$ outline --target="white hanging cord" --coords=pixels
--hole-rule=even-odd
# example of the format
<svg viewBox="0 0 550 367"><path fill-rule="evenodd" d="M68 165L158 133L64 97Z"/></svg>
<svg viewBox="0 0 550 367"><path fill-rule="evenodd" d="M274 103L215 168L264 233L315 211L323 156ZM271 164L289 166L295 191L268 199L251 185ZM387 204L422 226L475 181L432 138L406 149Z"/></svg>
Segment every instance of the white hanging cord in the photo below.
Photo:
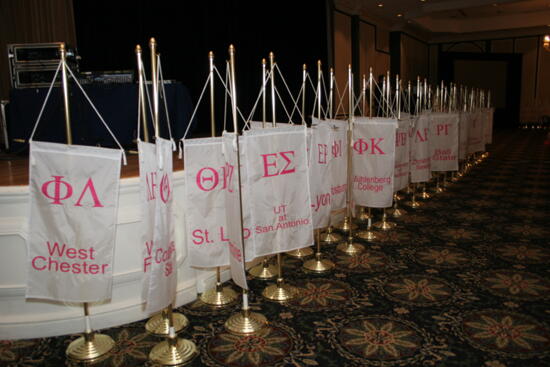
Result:
<svg viewBox="0 0 550 367"><path fill-rule="evenodd" d="M210 81L211 75L209 74L204 85L199 98L196 104L188 124L183 136L181 140L185 139L190 128L192 124L194 118L197 112L207 87Z"/></svg>
<svg viewBox="0 0 550 367"><path fill-rule="evenodd" d="M52 81L50 84L49 88L36 121L34 127L30 136L29 141L32 141L40 120L41 120L42 115L54 85L61 67L62 63L62 61L60 61L57 68Z"/></svg>
<svg viewBox="0 0 550 367"><path fill-rule="evenodd" d="M291 113L289 116L289 120L291 124L293 124L292 119L293 116L295 111L297 110L301 121L303 120L303 118L302 114L298 105L300 98L302 92L303 86L301 87L297 97L295 100L294 98L283 75L280 70L277 63L276 65L275 63L275 68L278 72L286 88L287 92L292 100L293 106ZM281 101L286 112L286 108L283 101L281 100ZM282 99L280 95L279 98Z"/></svg>
<svg viewBox="0 0 550 367"><path fill-rule="evenodd" d="M334 86L335 84L335 89L337 93L337 97L340 101L335 112L335 117L338 116L338 113L339 111L341 107L343 111L343 105L345 94L345 93L341 95L339 89L338 90L338 85L335 80ZM344 90L348 90L348 81L346 78L346 83L344 89Z"/></svg>
<svg viewBox="0 0 550 367"><path fill-rule="evenodd" d="M282 80L285 87L293 103L292 115L289 115L289 120L292 125L292 117L294 113L294 112L297 108L301 121L303 116L299 110L298 104L299 100L299 96L301 95L301 92L299 93L297 98L295 100L294 98L283 75L278 66L278 64L275 64L274 66ZM281 103L283 103L283 107L286 109L283 102L281 100ZM300 88L303 89L303 87Z"/></svg>
<svg viewBox="0 0 550 367"><path fill-rule="evenodd" d="M274 89L283 108L287 116L288 120L291 125L293 125L290 114L289 114L284 102L277 88L275 87Z"/></svg>
<svg viewBox="0 0 550 367"><path fill-rule="evenodd" d="M170 140L173 142L173 140L171 128L171 124L169 114L165 89L165 85L163 77L161 59L160 60L160 55L161 54L157 55L157 62L159 74L159 79L161 87L160 89L162 98L164 103L165 112L169 135ZM174 147L176 146L173 143Z"/></svg>
<svg viewBox="0 0 550 367"><path fill-rule="evenodd" d="M319 101L317 90L317 89L312 80L309 74L307 74L307 79L309 80L311 87L314 92L314 101L313 108L311 114L312 116L316 116L315 113L318 101ZM321 114L325 116L326 116L328 109L323 109L322 105L321 108Z"/></svg>
<svg viewBox="0 0 550 367"><path fill-rule="evenodd" d="M99 112L89 97L86 93L76 77L68 65L66 68L69 72L76 84L79 88L88 102L89 102L92 108L95 112L120 149L122 152L124 165L126 165L127 164L126 157L124 149Z"/></svg>
<svg viewBox="0 0 550 367"><path fill-rule="evenodd" d="M224 112L223 127L223 131L226 131L227 123L227 110L228 108L227 104L228 96L227 92L225 93L224 94ZM229 79L230 69L229 62L226 61L226 72L225 83L226 85L229 83Z"/></svg>
<svg viewBox="0 0 550 367"><path fill-rule="evenodd" d="M226 92L226 94L230 92L229 88L227 84L222 78L217 68L215 67L214 66L214 70L220 81L224 87ZM243 121L246 121L242 113L238 107L237 106L237 111L239 115ZM231 99L231 96L230 97Z"/></svg>
<svg viewBox="0 0 550 367"><path fill-rule="evenodd" d="M142 68L142 75L144 82L144 86L145 92L147 99L150 115L150 121L154 121L154 116L152 106L151 98L149 93L149 89L147 85L147 81L144 68ZM156 136L156 127L154 123L152 123L152 126L155 134Z"/></svg>
<svg viewBox="0 0 550 367"><path fill-rule="evenodd" d="M325 80L325 79L322 72L321 74L321 88L323 92L323 94L325 98L324 100L327 101L326 107L323 112L323 109L321 105L322 113L322 114L324 117L326 119L329 113L329 105L330 107L329 94L328 96Z"/></svg>
<svg viewBox="0 0 550 367"><path fill-rule="evenodd" d="M248 117L245 121L245 125L242 130L248 129L252 128L251 127L249 123L252 119L255 113L260 99L263 93L263 80L262 83L262 87L261 87L255 102L251 111ZM267 84L269 81L271 77L271 72L270 70L266 72L266 78L265 83Z"/></svg>

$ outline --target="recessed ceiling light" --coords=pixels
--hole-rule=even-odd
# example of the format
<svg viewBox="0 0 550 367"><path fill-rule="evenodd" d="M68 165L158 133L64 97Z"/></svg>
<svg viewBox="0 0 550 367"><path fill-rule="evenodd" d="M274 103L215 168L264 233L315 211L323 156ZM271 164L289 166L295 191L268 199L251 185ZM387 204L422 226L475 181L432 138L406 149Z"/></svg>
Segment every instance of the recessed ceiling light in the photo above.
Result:
<svg viewBox="0 0 550 367"><path fill-rule="evenodd" d="M404 15L400 13L399 14L398 12L397 17L401 17Z"/></svg>
<svg viewBox="0 0 550 367"><path fill-rule="evenodd" d="M383 3L378 3L377 6L381 8L382 6L383 8Z"/></svg>
<svg viewBox="0 0 550 367"><path fill-rule="evenodd" d="M420 0L420 2L426 2L426 0Z"/></svg>

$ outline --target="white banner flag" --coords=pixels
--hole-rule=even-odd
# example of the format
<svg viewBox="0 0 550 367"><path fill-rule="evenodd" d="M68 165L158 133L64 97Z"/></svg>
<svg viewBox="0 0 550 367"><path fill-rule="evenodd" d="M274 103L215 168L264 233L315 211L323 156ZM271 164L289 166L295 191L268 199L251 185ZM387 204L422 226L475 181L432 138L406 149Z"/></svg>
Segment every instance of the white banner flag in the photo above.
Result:
<svg viewBox="0 0 550 367"><path fill-rule="evenodd" d="M259 256L289 251L309 246L313 243L311 203L307 163L306 142L306 126L295 126L285 128L254 130L244 131L244 140L246 147L246 161L250 199L251 215L253 227L256 255Z"/></svg>
<svg viewBox="0 0 550 367"><path fill-rule="evenodd" d="M459 139L458 160L462 160L466 159L467 154L468 142L468 135L469 125L470 113L466 112L461 112L459 115Z"/></svg>
<svg viewBox="0 0 550 367"><path fill-rule="evenodd" d="M142 252L144 256L143 263L143 269L145 273L143 289L146 303L146 312L151 313L159 311L172 303L175 296L177 280L177 260L174 236L173 203L173 185L172 142L158 137L155 144L140 142L138 144L140 165L141 199L147 202L142 204L142 218L144 229L142 240L144 242Z"/></svg>
<svg viewBox="0 0 550 367"><path fill-rule="evenodd" d="M410 167L411 173L411 182L415 183L428 181L431 177L430 162L429 131L429 113L423 113L417 118L411 141L411 163Z"/></svg>
<svg viewBox="0 0 550 367"><path fill-rule="evenodd" d="M395 154L394 191L398 191L406 188L409 182L410 162L410 142L409 136L411 129L411 117L407 117L399 121L398 128L396 132L395 147Z"/></svg>
<svg viewBox="0 0 550 367"><path fill-rule="evenodd" d="M326 124L315 124L309 130L311 133L311 139L309 147L309 177L313 223L313 229L327 227L329 224L331 209L331 162L332 160L331 147L332 140L331 127Z"/></svg>
<svg viewBox="0 0 550 367"><path fill-rule="evenodd" d="M346 208L347 188L347 156L348 152L347 148L348 142L347 138L348 122L340 120L331 120L323 120L322 123L330 127L331 140L330 147L331 160L330 161L330 176L331 186L330 190L331 194L331 210L336 211Z"/></svg>
<svg viewBox="0 0 550 367"><path fill-rule="evenodd" d="M233 168L226 164L222 149L223 145L221 136L212 138L190 139L184 141L184 162L186 183L185 188L185 201L187 242L190 258L189 262L191 266L202 267L212 267L229 265L225 196L230 176L235 174ZM251 239L252 233L249 228L250 218L250 212L246 203L247 198L246 191L243 189L245 230L245 247L246 261L251 261L254 257L253 243ZM241 178L246 179L246 170L241 166ZM244 145L241 145L241 158L243 155Z"/></svg>
<svg viewBox="0 0 550 367"><path fill-rule="evenodd" d="M484 143L487 144L492 144L493 121L494 113L494 109L492 108L486 108L481 110L484 111L485 116L484 135Z"/></svg>
<svg viewBox="0 0 550 367"><path fill-rule="evenodd" d="M246 280L244 248L243 243L243 237L246 236L243 229L242 216L241 208L246 204L241 200L239 188L239 178L237 154L237 138L235 134L224 132L223 137L223 153L226 166L229 170L228 183L227 189L224 190L225 196L226 217L227 231L227 239L229 254L230 271L233 281L239 286L244 289L248 289L248 285ZM241 189L248 185L243 181L243 177L241 174ZM240 144L239 148L242 148L244 139L239 139ZM246 166L241 160L241 167Z"/></svg>
<svg viewBox="0 0 550 367"><path fill-rule="evenodd" d="M430 116L430 133L429 140L431 163L431 171L454 171L458 170L458 125L459 117L458 113L432 113Z"/></svg>
<svg viewBox="0 0 550 367"><path fill-rule="evenodd" d="M110 299L112 291L113 257L116 229L119 188L121 150L30 141L30 167L29 180L30 212L29 225L30 233L27 243L28 251L27 282L26 297L46 299L67 302L95 302Z"/></svg>
<svg viewBox="0 0 550 367"><path fill-rule="evenodd" d="M226 163L222 151L222 138L207 138L203 139L189 139L184 141L185 195L186 227L190 266L207 267L225 266L229 264L229 256L226 234L225 189L227 191L230 175L235 173Z"/></svg>
<svg viewBox="0 0 550 367"><path fill-rule="evenodd" d="M470 120L468 136L468 154L484 151L485 147L483 133L484 135L484 119L483 112L478 110L474 112L470 113Z"/></svg>
<svg viewBox="0 0 550 367"><path fill-rule="evenodd" d="M353 200L358 205L374 208L386 208L392 206L394 189L395 147L397 120L375 118L358 120L354 125L352 150L353 184Z"/></svg>

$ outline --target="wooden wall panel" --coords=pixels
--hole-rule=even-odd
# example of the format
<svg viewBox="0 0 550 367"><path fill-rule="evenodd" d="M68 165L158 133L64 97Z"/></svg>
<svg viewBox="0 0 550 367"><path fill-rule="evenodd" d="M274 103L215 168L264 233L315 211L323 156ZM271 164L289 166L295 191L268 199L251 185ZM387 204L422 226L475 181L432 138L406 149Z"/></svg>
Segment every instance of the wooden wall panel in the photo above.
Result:
<svg viewBox="0 0 550 367"><path fill-rule="evenodd" d="M491 52L496 53L513 53L514 51L514 40L512 39L505 39L503 40L495 40L491 41Z"/></svg>
<svg viewBox="0 0 550 367"><path fill-rule="evenodd" d="M335 59L334 69L336 82L339 90L342 95L344 93L347 81L347 75L348 65L352 63L351 46L351 18L347 15L336 11L334 14L334 61ZM343 103L345 113L347 113L348 109L347 103ZM337 106L339 102L337 99L336 104Z"/></svg>

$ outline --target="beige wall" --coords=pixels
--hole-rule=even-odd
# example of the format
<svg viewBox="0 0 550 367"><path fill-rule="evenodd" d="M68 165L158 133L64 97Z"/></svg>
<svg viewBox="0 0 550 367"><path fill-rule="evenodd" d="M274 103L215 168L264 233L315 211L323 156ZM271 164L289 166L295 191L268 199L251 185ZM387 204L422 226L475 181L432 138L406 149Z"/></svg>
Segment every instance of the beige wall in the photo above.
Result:
<svg viewBox="0 0 550 367"><path fill-rule="evenodd" d="M520 103L520 121L524 122L537 121L544 115L550 115L550 52L546 51L542 48L542 37L538 35L521 35L521 33L517 33L512 36L506 36L503 32L503 37L498 37L499 33L491 34L496 39L491 39L475 40L475 34L468 35L470 39L461 43L459 39L453 42L442 43L441 47L444 52L485 52L488 44L490 53L518 53L522 55L521 91ZM485 35L479 34L480 39Z"/></svg>
<svg viewBox="0 0 550 367"><path fill-rule="evenodd" d="M339 12L334 12L334 70L336 82L340 95L335 91L335 105L334 114L347 113L348 109L346 85L347 85L348 73L348 65L350 65L352 61L351 34L351 18L348 16ZM343 112L342 109L337 111L338 106L343 106Z"/></svg>
<svg viewBox="0 0 550 367"><path fill-rule="evenodd" d="M368 78L370 68L372 67L374 79L377 80L379 75L386 74L390 67L389 42L389 31L377 25L359 19L359 71L361 81L363 74ZM336 80L338 87L344 98L340 112L348 113L348 97L343 92L348 80L348 66L352 61L351 28L351 15L338 11L334 11L334 54L335 65L334 65Z"/></svg>
<svg viewBox="0 0 550 367"><path fill-rule="evenodd" d="M402 80L406 82L411 81L416 81L418 75L422 80L429 77L430 69L430 61L429 46L428 44L410 36L405 33L401 33L401 53L400 72Z"/></svg>

